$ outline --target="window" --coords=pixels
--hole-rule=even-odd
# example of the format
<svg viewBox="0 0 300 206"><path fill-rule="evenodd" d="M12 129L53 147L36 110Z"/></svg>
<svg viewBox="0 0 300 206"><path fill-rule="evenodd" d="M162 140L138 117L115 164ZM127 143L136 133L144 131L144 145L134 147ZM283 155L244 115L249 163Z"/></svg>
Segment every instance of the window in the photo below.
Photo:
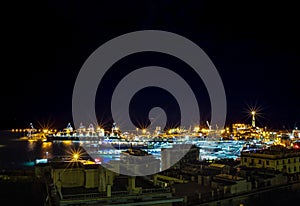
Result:
<svg viewBox="0 0 300 206"><path fill-rule="evenodd" d="M290 163L290 159L288 159L288 163Z"/></svg>
<svg viewBox="0 0 300 206"><path fill-rule="evenodd" d="M282 160L282 164L285 164L285 162L286 161Z"/></svg>
<svg viewBox="0 0 300 206"><path fill-rule="evenodd" d="M259 159L258 164L261 164L261 160L260 161Z"/></svg>
<svg viewBox="0 0 300 206"><path fill-rule="evenodd" d="M269 160L267 160L266 163L266 165L269 165Z"/></svg>
<svg viewBox="0 0 300 206"><path fill-rule="evenodd" d="M244 158L244 162L247 162L247 158Z"/></svg>

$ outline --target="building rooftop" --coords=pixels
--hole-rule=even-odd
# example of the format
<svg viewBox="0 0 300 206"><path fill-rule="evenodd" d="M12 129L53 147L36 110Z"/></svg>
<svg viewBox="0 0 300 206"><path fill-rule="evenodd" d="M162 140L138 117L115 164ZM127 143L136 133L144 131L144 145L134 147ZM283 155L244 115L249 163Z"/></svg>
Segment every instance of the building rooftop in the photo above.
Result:
<svg viewBox="0 0 300 206"><path fill-rule="evenodd" d="M190 182L186 183L175 184L172 186L175 190L175 195L178 196L192 196L199 193L211 191L213 189L209 186L200 185L196 182Z"/></svg>
<svg viewBox="0 0 300 206"><path fill-rule="evenodd" d="M217 178L221 180L221 179L224 180L228 180L233 181L231 180L237 181L244 180L244 178L234 175L226 174L219 174L215 176Z"/></svg>
<svg viewBox="0 0 300 206"><path fill-rule="evenodd" d="M63 162L54 162L50 163L51 168L55 169L59 169L74 168L84 168L83 164L81 162L65 161Z"/></svg>
<svg viewBox="0 0 300 206"><path fill-rule="evenodd" d="M279 145L273 145L266 149L249 151L245 152L241 152L241 156L253 156L269 158L274 159L278 158L282 158L291 157L300 156L300 150L298 149L291 148L287 148L283 146Z"/></svg>
<svg viewBox="0 0 300 206"><path fill-rule="evenodd" d="M213 163L209 165L209 167L223 169L226 165L225 164Z"/></svg>

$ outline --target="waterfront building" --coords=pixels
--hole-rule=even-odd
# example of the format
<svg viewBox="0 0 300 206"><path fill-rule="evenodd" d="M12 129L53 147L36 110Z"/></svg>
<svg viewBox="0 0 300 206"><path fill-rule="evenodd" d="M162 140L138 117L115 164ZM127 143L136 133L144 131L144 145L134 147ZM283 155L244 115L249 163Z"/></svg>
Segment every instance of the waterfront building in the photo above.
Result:
<svg viewBox="0 0 300 206"><path fill-rule="evenodd" d="M289 149L283 146L279 145L273 145L268 148L268 149L252 151L248 152L241 152L241 166L249 167L250 168L264 168L289 174L293 174L300 173L300 150L294 149Z"/></svg>
<svg viewBox="0 0 300 206"><path fill-rule="evenodd" d="M241 123L232 124L232 134L236 140L243 139L257 139L266 138L268 133L262 128L255 126L255 121L254 123L252 119L252 125Z"/></svg>

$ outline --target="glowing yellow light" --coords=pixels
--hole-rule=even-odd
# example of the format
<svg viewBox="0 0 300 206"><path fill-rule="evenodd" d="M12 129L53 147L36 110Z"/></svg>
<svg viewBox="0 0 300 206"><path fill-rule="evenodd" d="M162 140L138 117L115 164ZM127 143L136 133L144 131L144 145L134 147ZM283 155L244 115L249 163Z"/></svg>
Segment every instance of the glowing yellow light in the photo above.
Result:
<svg viewBox="0 0 300 206"><path fill-rule="evenodd" d="M12 129L12 132L14 132L14 129Z"/></svg>
<svg viewBox="0 0 300 206"><path fill-rule="evenodd" d="M256 115L254 114L257 112L253 111L251 113L252 115Z"/></svg>
<svg viewBox="0 0 300 206"><path fill-rule="evenodd" d="M146 133L146 129L143 129L142 132L144 135Z"/></svg>
<svg viewBox="0 0 300 206"><path fill-rule="evenodd" d="M86 165L87 164L95 164L95 162L88 160L86 161L85 161L82 163Z"/></svg>
<svg viewBox="0 0 300 206"><path fill-rule="evenodd" d="M47 133L48 131L48 129L43 129L43 133Z"/></svg>
<svg viewBox="0 0 300 206"><path fill-rule="evenodd" d="M49 148L52 144L52 142L43 142L42 147L43 148Z"/></svg>
<svg viewBox="0 0 300 206"><path fill-rule="evenodd" d="M76 161L79 159L80 155L78 153L74 153L73 156L73 160Z"/></svg>
<svg viewBox="0 0 300 206"><path fill-rule="evenodd" d="M64 139L63 144L69 145L72 144L72 141L70 140L65 140Z"/></svg>
<svg viewBox="0 0 300 206"><path fill-rule="evenodd" d="M73 148L67 151L67 152L70 156L69 155L69 160L72 162L82 161L81 159L84 154L84 151L80 148Z"/></svg>

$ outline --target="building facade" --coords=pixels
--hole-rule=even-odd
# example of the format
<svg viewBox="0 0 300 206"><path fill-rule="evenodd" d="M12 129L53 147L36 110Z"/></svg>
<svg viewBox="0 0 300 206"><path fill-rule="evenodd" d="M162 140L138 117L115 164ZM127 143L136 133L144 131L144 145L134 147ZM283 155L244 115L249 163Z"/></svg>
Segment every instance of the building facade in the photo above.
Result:
<svg viewBox="0 0 300 206"><path fill-rule="evenodd" d="M245 166L251 168L264 168L281 172L289 174L293 174L300 173L300 150L292 149L288 149L280 145L276 145L278 146L272 146L269 148L265 150L259 150L251 152L242 152L241 155L241 166Z"/></svg>

